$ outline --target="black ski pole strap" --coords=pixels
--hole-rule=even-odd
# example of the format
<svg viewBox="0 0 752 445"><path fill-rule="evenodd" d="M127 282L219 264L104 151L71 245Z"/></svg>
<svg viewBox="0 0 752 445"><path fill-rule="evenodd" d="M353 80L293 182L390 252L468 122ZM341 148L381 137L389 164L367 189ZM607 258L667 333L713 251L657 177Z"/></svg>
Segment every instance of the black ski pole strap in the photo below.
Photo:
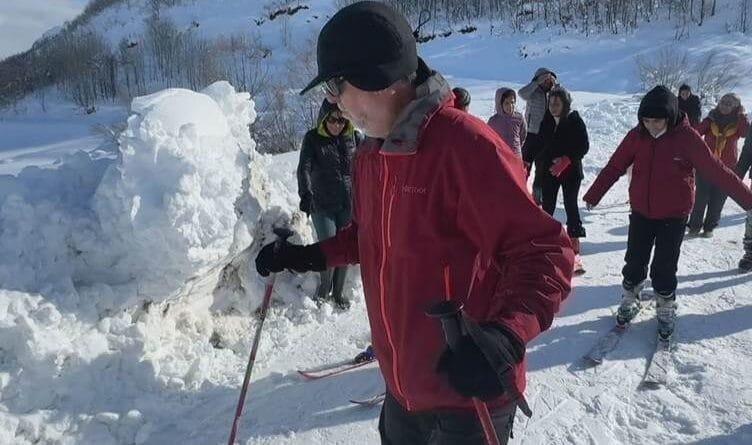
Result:
<svg viewBox="0 0 752 445"><path fill-rule="evenodd" d="M463 312L462 314L465 329L494 369L496 369L500 376L505 375L509 376L508 381L502 381L506 389L512 394L512 398L516 401L521 411L528 417L532 417L532 412L528 404L523 395L517 390L512 371L516 362L510 353L503 348L499 348L490 336L485 333L483 329L478 323Z"/></svg>

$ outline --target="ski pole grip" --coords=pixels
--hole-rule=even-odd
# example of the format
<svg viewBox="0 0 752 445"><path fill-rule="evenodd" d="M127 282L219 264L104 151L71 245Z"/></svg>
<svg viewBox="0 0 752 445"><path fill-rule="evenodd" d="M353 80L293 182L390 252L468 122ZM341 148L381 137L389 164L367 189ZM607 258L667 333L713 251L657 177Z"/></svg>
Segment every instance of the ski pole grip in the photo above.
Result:
<svg viewBox="0 0 752 445"><path fill-rule="evenodd" d="M275 252L279 250L281 245L290 237L295 234L293 231L287 228L283 227L273 227L273 233L278 237L275 243L274 248Z"/></svg>
<svg viewBox="0 0 752 445"><path fill-rule="evenodd" d="M454 351L464 330L461 316L463 305L460 301L446 300L433 305L426 311L426 315L432 318L438 318L441 324L444 334L446 342L450 349Z"/></svg>

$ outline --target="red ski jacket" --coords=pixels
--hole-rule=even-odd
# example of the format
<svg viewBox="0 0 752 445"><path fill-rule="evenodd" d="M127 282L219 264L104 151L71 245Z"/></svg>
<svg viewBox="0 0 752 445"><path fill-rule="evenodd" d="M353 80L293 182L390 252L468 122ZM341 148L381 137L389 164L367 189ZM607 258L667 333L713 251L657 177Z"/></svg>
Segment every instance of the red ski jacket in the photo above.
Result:
<svg viewBox="0 0 752 445"><path fill-rule="evenodd" d="M435 72L417 88L417 97L401 114L389 138L383 140L369 139L355 152L353 222L321 246L330 267L359 262L375 352L389 392L409 411L444 409L472 410L472 402L456 393L436 370L437 362L446 345L439 322L424 315L429 305L446 298L461 299L469 316L481 323L491 322L504 326L525 344L550 326L555 313L569 292L574 255L563 227L539 208L528 194L521 162L490 127L478 119L453 107L449 84ZM525 360L516 367L516 383L521 393L525 388ZM504 396L489 402L491 408L509 404L509 399Z"/></svg>
<svg viewBox="0 0 752 445"><path fill-rule="evenodd" d="M705 178L716 185L746 210L752 208L752 193L735 173L716 158L696 131L692 128L685 116L677 126L670 129L656 140L641 126L635 127L628 133L582 199L590 204L596 205L613 184L624 174L629 166L633 166L629 192L630 202L632 210L648 218L657 219L685 217L689 215L694 205L695 169Z"/></svg>

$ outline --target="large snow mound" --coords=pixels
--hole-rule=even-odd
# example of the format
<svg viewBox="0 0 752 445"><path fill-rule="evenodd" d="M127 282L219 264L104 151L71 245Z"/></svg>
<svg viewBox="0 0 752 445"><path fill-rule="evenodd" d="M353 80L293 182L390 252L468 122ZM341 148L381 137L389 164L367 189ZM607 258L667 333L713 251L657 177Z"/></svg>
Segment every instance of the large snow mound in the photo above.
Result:
<svg viewBox="0 0 752 445"><path fill-rule="evenodd" d="M225 380L220 371L247 351L253 317L247 316L258 304L263 283L248 264L258 245L268 241L273 224L288 224L310 239L305 221L291 214L292 191L267 174L271 160L255 153L248 126L255 120L254 104L247 93L237 93L228 82L218 82L199 92L173 88L134 100L117 152L107 157L81 151L61 158L53 168L27 167L16 176L0 175L0 354L0 444L32 444L121 444L168 443L158 437L177 409L193 409L226 390L215 386ZM303 287L311 290L315 280L282 275L278 287L290 296ZM305 311L290 314L301 322L311 320ZM292 324L284 316L277 321L272 317L289 331ZM259 363L265 363L266 347L260 352Z"/></svg>
<svg viewBox="0 0 752 445"><path fill-rule="evenodd" d="M96 159L90 154L79 152L63 158L56 169L26 168L17 176L0 176L0 225L0 248L7 254L0 257L0 277L6 289L43 293L68 308L77 307L90 287L105 285L111 289L86 304L99 314L140 301L152 301L172 292L193 275L218 263L233 251L251 241L249 221L257 220L260 207L250 187L254 147L248 128L256 116L248 93L236 93L228 82L217 82L201 92L173 89L134 99L127 128L121 135L118 153L113 157Z"/></svg>
<svg viewBox="0 0 752 445"><path fill-rule="evenodd" d="M112 244L105 255L108 261L97 258L98 274L109 274L115 282L129 281L138 276L141 294L156 296L200 270L227 255L233 242L235 227L240 221L234 205L243 191L243 181L249 170L250 157L254 146L247 129L254 117L248 93L236 94L229 84L221 82L200 93L179 89L171 89L134 99L127 129L121 137L120 160L109 167L94 197L94 206L104 237Z"/></svg>

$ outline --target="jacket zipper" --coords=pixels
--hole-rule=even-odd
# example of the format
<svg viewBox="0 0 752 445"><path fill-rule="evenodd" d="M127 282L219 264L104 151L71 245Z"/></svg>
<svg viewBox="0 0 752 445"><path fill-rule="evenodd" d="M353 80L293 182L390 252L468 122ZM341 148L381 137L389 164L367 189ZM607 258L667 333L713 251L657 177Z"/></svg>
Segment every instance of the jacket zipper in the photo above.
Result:
<svg viewBox="0 0 752 445"><path fill-rule="evenodd" d="M405 401L406 407L409 411L411 407L409 401L405 395L399 378L399 374L397 364L397 351L394 343L386 314L385 305L385 275L387 248L390 241L390 237L389 230L391 221L391 207L393 203L394 193L390 196L388 207L387 202L388 181L389 177L388 170L388 164L385 156L382 156L382 189L381 206L382 210L381 215L381 231L382 253L379 275L381 314L385 329L388 342L392 351L392 373L398 395Z"/></svg>

